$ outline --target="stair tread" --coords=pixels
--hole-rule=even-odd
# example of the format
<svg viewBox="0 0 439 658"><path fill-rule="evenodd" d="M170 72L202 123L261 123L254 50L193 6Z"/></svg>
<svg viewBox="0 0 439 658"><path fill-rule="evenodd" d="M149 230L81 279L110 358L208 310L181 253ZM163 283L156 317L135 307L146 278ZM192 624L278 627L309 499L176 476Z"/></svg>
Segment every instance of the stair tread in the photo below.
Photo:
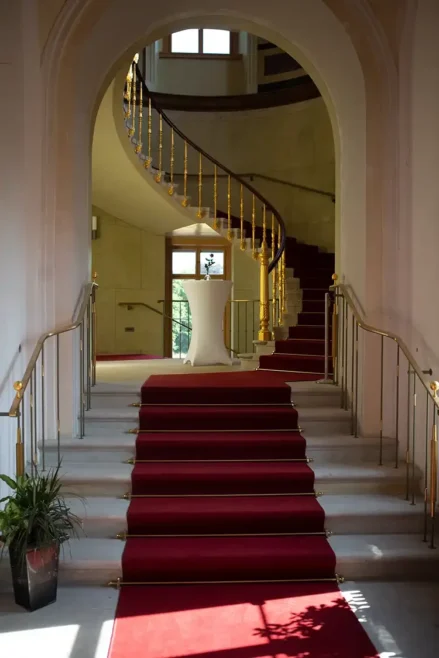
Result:
<svg viewBox="0 0 439 658"><path fill-rule="evenodd" d="M316 498L308 496L262 497L240 497L151 498L136 498L132 500L127 519L129 534L163 535L193 534L249 534L309 532L322 532L324 528L324 513Z"/></svg>
<svg viewBox="0 0 439 658"><path fill-rule="evenodd" d="M313 491L314 473L305 462L222 462L215 462L136 463L132 475L132 493L137 494L161 494L165 495L204 494L224 494L228 495L262 493L304 493Z"/></svg>
<svg viewBox="0 0 439 658"><path fill-rule="evenodd" d="M405 534L376 534L354 535L339 534L331 537L329 541L337 557L337 569L343 574L343 565L352 562L356 563L360 562L374 564L379 560L387 562L402 559L412 561L418 560L419 564L439 562L439 550L428 550L425 543L420 540L419 535ZM60 555L60 571L61 581L72 578L76 583L85 580L88 584L92 580L102 585L109 578L121 577L122 555L125 546L124 542L111 538L85 538L70 540L69 545ZM0 563L1 583L10 582L10 569L8 560L4 559ZM407 573L404 568L401 577L407 578ZM435 572L430 572L431 577Z"/></svg>
<svg viewBox="0 0 439 658"><path fill-rule="evenodd" d="M315 536L271 537L223 537L198 537L146 538L128 539L122 559L124 576L128 580L138 580L142 578L154 582L219 580L255 580L318 577L334 577L335 556L325 537Z"/></svg>
<svg viewBox="0 0 439 658"><path fill-rule="evenodd" d="M292 457L299 458L305 456L305 439L297 432L214 432L184 433L176 432L138 435L136 443L136 454L138 459L168 459L172 457L186 459L196 458L200 459L243 458L270 458Z"/></svg>
<svg viewBox="0 0 439 658"><path fill-rule="evenodd" d="M423 515L423 501L418 499L417 504L413 506L402 497L381 493L353 494L328 494L316 499L311 497L301 498L302 501L306 500L310 506L314 508L316 501L324 509L327 518L356 514L363 516L371 514L376 515L407 515L412 516ZM66 497L66 503L69 508L82 519L95 519L103 517L110 517L120 520L121 531L126 523L126 514L129 504L128 500L94 496L89 496L85 504L80 499ZM269 497L262 495L257 497L265 510L276 509L289 509L291 505L295 506L300 497L296 496ZM252 498L236 496L232 498L220 497L216 499L223 509L237 505L242 509L251 502ZM150 497L144 501L159 503L162 510L173 509L188 499L183 497L170 499ZM200 510L212 499L199 496L188 500L198 501Z"/></svg>
<svg viewBox="0 0 439 658"><path fill-rule="evenodd" d="M131 479L132 465L100 461L92 463L72 463L61 467L60 476L66 489L65 493L68 497L68 485L83 481L88 482L97 480L101 482L109 481L113 479L130 483ZM313 470L317 480L341 479L345 480L366 479L384 480L389 478L405 480L404 468L396 469L392 466L376 466L362 462L346 464L338 463L323 465L313 462ZM309 467L305 464L292 462L289 466ZM281 465L286 463L282 462L273 465Z"/></svg>

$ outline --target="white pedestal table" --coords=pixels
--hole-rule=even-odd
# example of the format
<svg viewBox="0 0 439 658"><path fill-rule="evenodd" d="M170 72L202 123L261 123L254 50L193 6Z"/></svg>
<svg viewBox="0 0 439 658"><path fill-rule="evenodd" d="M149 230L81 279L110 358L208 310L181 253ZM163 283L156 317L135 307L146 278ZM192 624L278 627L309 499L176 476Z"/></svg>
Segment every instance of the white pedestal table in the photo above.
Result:
<svg viewBox="0 0 439 658"><path fill-rule="evenodd" d="M224 338L223 325L225 306L231 291L232 282L214 279L208 280L189 280L183 281L183 286L189 302L192 320L192 332L190 346L184 363L189 363L193 366L222 365L232 365L233 362L224 344Z"/></svg>

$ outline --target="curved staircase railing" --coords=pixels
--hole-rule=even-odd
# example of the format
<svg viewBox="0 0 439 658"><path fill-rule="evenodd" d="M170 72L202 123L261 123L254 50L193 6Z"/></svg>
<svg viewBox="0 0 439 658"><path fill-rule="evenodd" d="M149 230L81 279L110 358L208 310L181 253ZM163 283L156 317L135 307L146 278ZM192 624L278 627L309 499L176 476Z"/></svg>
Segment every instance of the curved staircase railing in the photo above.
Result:
<svg viewBox="0 0 439 658"><path fill-rule="evenodd" d="M396 470L402 465L405 471L405 498L412 505L423 504L423 542L429 542L431 549L436 547L436 528L438 496L438 468L439 381L426 381L426 375L432 376L432 369L423 370L401 337L393 333L368 324L362 316L354 300L355 296L346 285L338 283L338 277L334 273L331 291L333 300L331 328L326 316L326 343L332 329L332 356L334 376L334 383L340 387L342 408L351 413L351 434L356 437L361 434L359 404L362 395L361 388L364 377L364 357L365 341L368 340L368 364L373 364L376 375L376 387L379 392L379 422L378 465L382 466L391 462ZM417 465L422 465L423 474L422 481ZM419 496L421 486L423 501ZM400 453L405 453L403 460Z"/></svg>
<svg viewBox="0 0 439 658"><path fill-rule="evenodd" d="M210 222L215 231L223 231L230 242L238 240L242 252L250 248L252 257L259 262L260 274L259 341L271 340L274 327L282 324L285 311L285 261L286 227L281 215L267 199L247 181L214 158L181 131L156 103L153 93L148 89L138 64L138 55L136 55L127 73L124 94L124 116L129 136L135 151L145 170L152 175L156 183L165 187L169 196L186 209L194 208L196 221ZM269 299L269 277L270 273L272 286L271 305ZM197 171L196 180L188 171ZM221 207L226 209L225 213L218 212ZM182 180L182 185L176 183L177 178Z"/></svg>
<svg viewBox="0 0 439 658"><path fill-rule="evenodd" d="M9 417L15 419L16 425L15 461L17 477L24 475L29 466L32 474L36 468L46 469L46 454L47 442L55 440L57 451L57 465L61 465L61 426L62 414L61 383L69 379L69 372L65 373L62 363L60 338L67 335L72 341L73 355L78 367L78 390L74 402L74 417L78 419L77 437L83 440L85 433L85 412L91 408L91 389L96 383L96 348L97 326L96 308L97 274L94 273L92 281L85 285L81 293L76 313L71 323L44 333L37 342L21 380L14 383L15 394L9 410L0 413L0 417Z"/></svg>

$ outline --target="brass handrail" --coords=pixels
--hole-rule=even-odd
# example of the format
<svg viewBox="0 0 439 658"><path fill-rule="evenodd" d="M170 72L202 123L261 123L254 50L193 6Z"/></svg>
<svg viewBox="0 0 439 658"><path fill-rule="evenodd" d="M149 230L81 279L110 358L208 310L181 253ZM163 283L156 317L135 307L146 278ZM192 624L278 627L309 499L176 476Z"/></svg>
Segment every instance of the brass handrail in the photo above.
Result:
<svg viewBox="0 0 439 658"><path fill-rule="evenodd" d="M8 412L1 412L0 415L16 419L16 473L18 477L25 473L27 459L34 473L39 459L39 436L41 440L42 469L45 470L46 416L46 389L47 373L45 349L46 342L51 338L56 338L55 361L54 410L55 414L58 466L61 462L61 426L60 373L60 336L79 329L80 333L78 354L79 360L79 390L78 402L79 438L83 438L85 431L85 411L91 407L91 389L96 383L96 290L98 286L95 280L97 275L93 275L93 281L85 285L81 294L82 300L74 322L44 333L37 342L28 363L22 379L14 383L15 396ZM27 409L24 404L26 392L29 403ZM27 432L30 437L27 441Z"/></svg>
<svg viewBox="0 0 439 658"><path fill-rule="evenodd" d="M192 327L185 324L175 319L170 315L155 308L146 303L142 302L119 302L118 306L143 306L161 316L186 328L190 331L192 331ZM227 349L235 354L239 353L234 349L226 345L226 349ZM167 301L165 300L158 300L158 303ZM170 300L173 301L179 301L183 302L186 300Z"/></svg>
<svg viewBox="0 0 439 658"><path fill-rule="evenodd" d="M424 375L432 375L432 370L422 370L406 344L399 335L368 324L361 315L347 287L336 282L338 277L334 274L330 294L334 296L332 319L332 359L333 383L341 386L341 407L351 411L351 433L358 438L359 369L359 329L380 338L380 366L377 370L380 379L379 396L379 466L384 464L384 403L389 388L384 386L385 374L385 338L396 345L396 353L391 352L388 357L393 359L394 364L389 364L386 373L396 384L391 390L390 403L394 410L394 427L389 434L394 434L394 467L398 469L400 461L400 424L406 420L405 451L405 499L415 506L419 492L419 483L416 462L420 455L417 443L420 432L425 432L423 446L423 493L424 523L423 542L429 541L430 548L435 548L435 533L438 484L438 462L439 382L425 382ZM407 398L401 397L400 384L401 354L407 362ZM328 373L329 331L329 314L325 312L325 373ZM419 405L418 381L422 384L425 403ZM402 419L400 412L401 399L405 407ZM419 423L420 419L422 423L420 430Z"/></svg>
<svg viewBox="0 0 439 658"><path fill-rule="evenodd" d="M399 348L406 358L414 372L415 372L433 401L435 406L439 411L439 399L434 393L431 387L431 383L427 383L424 379L424 372L418 364L406 344L401 337L394 333L389 331L385 331L371 325L367 324L358 311L347 288L344 284L334 284L331 289L342 295L346 300L354 316L359 328L363 330L392 340L396 342Z"/></svg>
<svg viewBox="0 0 439 658"><path fill-rule="evenodd" d="M146 303L142 302L119 302L118 305L121 306L142 306L152 311L157 314L170 320L191 331L192 331L192 327L173 318L169 315L157 309ZM162 301L164 302L165 300L158 300L159 304Z"/></svg>
<svg viewBox="0 0 439 658"><path fill-rule="evenodd" d="M242 178L248 178L253 179L258 178L270 182L293 188L301 191L315 194L329 198L335 203L335 193L296 183L282 179L254 172L247 172L237 174ZM183 177L183 173L179 172L175 172L173 177ZM188 178L194 178L198 176L198 174L188 173ZM213 174L203 174L207 178L213 178ZM216 178L225 178L225 174L218 174ZM169 175L167 171L165 175Z"/></svg>
<svg viewBox="0 0 439 658"><path fill-rule="evenodd" d="M33 371L47 339L79 328L84 319L92 292L99 285L95 282L91 282L86 285L83 294L84 298L78 313L77 320L72 323L59 328L52 331L46 332L39 338L29 361L22 379L18 382L19 388L8 413L9 417L16 417L24 393L29 383Z"/></svg>

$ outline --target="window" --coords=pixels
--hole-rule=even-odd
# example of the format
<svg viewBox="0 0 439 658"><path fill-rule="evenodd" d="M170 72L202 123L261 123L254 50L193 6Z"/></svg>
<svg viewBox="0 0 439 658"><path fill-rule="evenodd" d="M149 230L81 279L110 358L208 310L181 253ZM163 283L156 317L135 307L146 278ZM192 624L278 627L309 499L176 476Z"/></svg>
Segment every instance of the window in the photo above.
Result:
<svg viewBox="0 0 439 658"><path fill-rule="evenodd" d="M173 33L163 41L163 50L162 55L167 56L198 57L202 56L211 57L230 57L238 55L238 33L230 32L229 30L204 28L206 29L188 29Z"/></svg>
<svg viewBox="0 0 439 658"><path fill-rule="evenodd" d="M200 30L196 29L189 29L171 34L171 53L199 53L199 36Z"/></svg>
<svg viewBox="0 0 439 658"><path fill-rule="evenodd" d="M222 248L199 245L193 247L189 246L185 247L181 246L171 246L170 271L167 272L167 277L170 273L169 300L166 312L171 316L172 320L167 324L165 341L166 353L175 358L182 358L186 356L190 343L192 322L190 308L183 285L184 281L193 279L198 280L203 279L206 274L206 261L213 261L208 272L213 279L225 279L229 254L228 247Z"/></svg>

